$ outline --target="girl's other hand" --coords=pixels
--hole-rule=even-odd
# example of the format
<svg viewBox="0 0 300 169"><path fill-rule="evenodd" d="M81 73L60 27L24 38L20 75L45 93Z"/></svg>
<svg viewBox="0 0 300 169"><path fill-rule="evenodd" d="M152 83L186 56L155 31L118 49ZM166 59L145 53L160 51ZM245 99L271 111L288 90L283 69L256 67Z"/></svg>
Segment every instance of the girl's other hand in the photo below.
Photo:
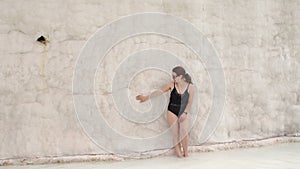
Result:
<svg viewBox="0 0 300 169"><path fill-rule="evenodd" d="M184 121L186 119L187 115L188 114L184 113L180 115L179 120L180 123Z"/></svg>

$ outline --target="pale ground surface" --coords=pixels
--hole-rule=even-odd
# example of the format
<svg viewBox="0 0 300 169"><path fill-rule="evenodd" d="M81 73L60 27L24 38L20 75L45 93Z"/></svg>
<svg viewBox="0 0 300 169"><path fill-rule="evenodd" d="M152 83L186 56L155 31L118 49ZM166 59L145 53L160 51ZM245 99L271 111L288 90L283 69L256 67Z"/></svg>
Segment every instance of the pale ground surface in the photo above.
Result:
<svg viewBox="0 0 300 169"><path fill-rule="evenodd" d="M253 169L251 168L262 169L268 168L277 169L294 169L299 168L300 164L300 143L289 143L285 144L281 144L259 148L239 149L225 151L202 153L191 153L189 158L183 159L179 159L174 156L168 156L149 159L143 160L132 160L117 162L100 162L80 163L60 164L42 165L20 166L12 166L0 167L6 169L53 169L65 169L69 168L76 169L87 169L110 168L115 169L134 168L169 169L179 168L190 169L200 169L198 168L209 169L213 168L216 169L220 168L241 169L239 168L248 169Z"/></svg>

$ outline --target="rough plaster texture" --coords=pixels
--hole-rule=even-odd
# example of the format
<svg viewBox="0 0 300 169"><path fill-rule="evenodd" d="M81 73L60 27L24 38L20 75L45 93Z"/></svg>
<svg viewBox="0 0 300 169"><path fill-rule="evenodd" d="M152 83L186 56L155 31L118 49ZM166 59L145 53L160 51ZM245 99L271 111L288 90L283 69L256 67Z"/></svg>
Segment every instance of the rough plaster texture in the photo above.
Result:
<svg viewBox="0 0 300 169"><path fill-rule="evenodd" d="M1 0L0 5L0 79L0 159L91 154L105 154L106 152L97 146L86 136L77 120L72 97L72 80L74 68L81 49L91 36L100 28L106 24L123 16L141 12L163 12L186 19L199 29L213 45L218 54L222 64L226 79L226 103L224 109L224 115L216 131L207 143L214 143L266 138L276 136L299 134L300 127L300 1L295 0L239 1L230 0L224 1L215 0L209 1L201 1L193 0L185 1L157 0L145 1L89 0L68 0L64 1L56 0L30 0L26 1L14 0ZM200 111L201 117L191 131L191 145L197 145L201 144L198 139L204 124L206 115L210 108L212 95L209 77L201 60L194 60L192 52L182 44L171 38L155 35L139 35L122 41L110 51L96 77L96 97L104 116L111 125L122 134L135 137L150 137L164 130L167 126L164 115L156 121L144 126L137 125L123 119L112 111L114 106L105 90L109 90L110 78L120 57L140 50L154 47L174 52L198 73L195 81L199 86L199 96L201 100ZM134 95L140 92L146 92L158 87L169 78L168 74L157 71L145 71L135 77L129 88L131 92L129 98L133 100ZM48 38L47 46L40 44L35 40L42 35ZM147 105L141 107L146 109Z"/></svg>

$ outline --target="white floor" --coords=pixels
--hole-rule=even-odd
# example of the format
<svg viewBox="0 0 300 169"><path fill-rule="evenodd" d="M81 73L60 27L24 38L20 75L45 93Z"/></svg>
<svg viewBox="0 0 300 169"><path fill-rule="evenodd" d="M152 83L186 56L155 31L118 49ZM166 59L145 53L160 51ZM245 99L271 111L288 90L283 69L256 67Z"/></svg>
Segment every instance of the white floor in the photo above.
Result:
<svg viewBox="0 0 300 169"><path fill-rule="evenodd" d="M181 168L186 169L252 169L300 169L300 143L290 143L286 144L280 144L266 147L258 148L240 149L216 152L198 153L190 153L190 157L182 159L178 159L177 157L173 156L160 157L151 159L139 160L131 160L119 162L100 162L80 163L62 164L40 165L16 166L8 166L0 167L2 169L109 169L107 168L116 169L153 169L177 169Z"/></svg>

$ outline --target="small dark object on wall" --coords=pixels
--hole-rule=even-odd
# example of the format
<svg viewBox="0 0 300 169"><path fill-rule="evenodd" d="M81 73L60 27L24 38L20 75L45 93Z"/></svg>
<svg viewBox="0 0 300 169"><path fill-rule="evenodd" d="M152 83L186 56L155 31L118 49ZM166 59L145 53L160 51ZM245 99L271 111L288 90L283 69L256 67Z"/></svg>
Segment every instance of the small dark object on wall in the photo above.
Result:
<svg viewBox="0 0 300 169"><path fill-rule="evenodd" d="M46 45L48 41L47 40L44 36L40 36L37 40L39 42L45 45Z"/></svg>

